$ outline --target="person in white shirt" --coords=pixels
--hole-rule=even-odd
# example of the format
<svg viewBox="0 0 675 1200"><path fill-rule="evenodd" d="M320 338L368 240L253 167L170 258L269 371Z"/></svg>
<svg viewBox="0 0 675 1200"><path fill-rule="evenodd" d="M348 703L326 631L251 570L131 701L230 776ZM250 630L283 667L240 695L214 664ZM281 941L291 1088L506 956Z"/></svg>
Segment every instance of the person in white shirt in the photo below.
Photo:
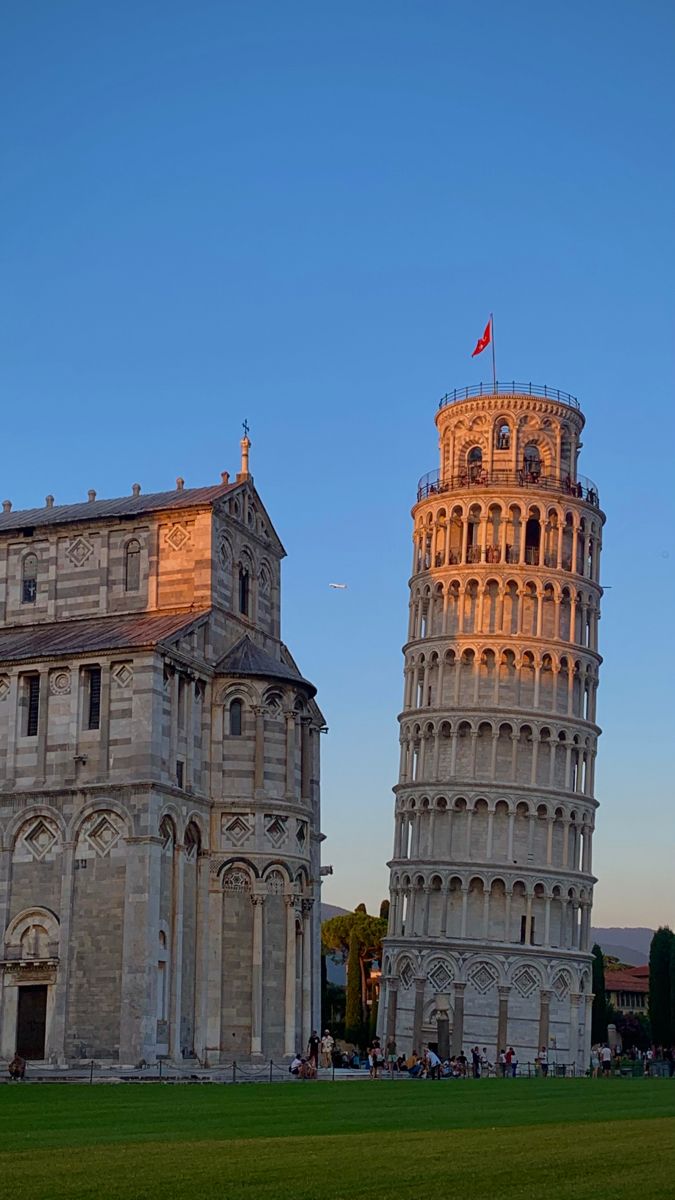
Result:
<svg viewBox="0 0 675 1200"><path fill-rule="evenodd" d="M321 1040L321 1052L322 1066L325 1068L330 1068L332 1064L332 1054L335 1044L334 1040L329 1030L325 1030L324 1034Z"/></svg>
<svg viewBox="0 0 675 1200"><path fill-rule="evenodd" d="M611 1070L612 1053L611 1049L607 1044L603 1044L600 1055L602 1064L603 1071L605 1075L609 1075Z"/></svg>
<svg viewBox="0 0 675 1200"><path fill-rule="evenodd" d="M540 1051L539 1058L540 1065L543 1077L546 1077L548 1073L548 1056L546 1047L542 1046Z"/></svg>

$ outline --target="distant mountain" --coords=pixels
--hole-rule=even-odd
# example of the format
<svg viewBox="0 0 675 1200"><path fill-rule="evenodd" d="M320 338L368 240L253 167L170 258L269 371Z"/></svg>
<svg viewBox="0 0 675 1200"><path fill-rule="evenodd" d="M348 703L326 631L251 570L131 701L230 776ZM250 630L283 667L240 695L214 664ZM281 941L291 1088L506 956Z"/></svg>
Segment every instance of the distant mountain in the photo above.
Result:
<svg viewBox="0 0 675 1200"><path fill-rule="evenodd" d="M616 957L621 961L629 965L638 966L647 964L649 960L649 949L654 930L644 927L594 927L591 931L591 942L596 942L600 945L604 953Z"/></svg>
<svg viewBox="0 0 675 1200"><path fill-rule="evenodd" d="M327 904L322 902L321 905L321 920L322 922L333 917L346 914L350 911L337 906Z"/></svg>

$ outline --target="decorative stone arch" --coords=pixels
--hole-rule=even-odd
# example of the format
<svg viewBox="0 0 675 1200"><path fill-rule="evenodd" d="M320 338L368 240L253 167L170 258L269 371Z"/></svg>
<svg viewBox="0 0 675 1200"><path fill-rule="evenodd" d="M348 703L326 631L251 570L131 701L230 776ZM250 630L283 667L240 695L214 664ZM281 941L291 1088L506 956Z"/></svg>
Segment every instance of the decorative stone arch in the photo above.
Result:
<svg viewBox="0 0 675 1200"><path fill-rule="evenodd" d="M462 966L461 971L461 981L474 987L482 996L502 985L506 983L504 965L497 956L482 952L478 952L469 956Z"/></svg>
<svg viewBox="0 0 675 1200"><path fill-rule="evenodd" d="M18 814L9 822L5 834L5 844L14 857L19 854L22 841L33 860L41 861L50 855L61 851L66 835L65 823L61 814L49 805L34 805Z"/></svg>
<svg viewBox="0 0 675 1200"><path fill-rule="evenodd" d="M7 926L4 938L5 949L4 958L11 960L41 960L59 958L60 923L55 911L43 906L33 906L23 910L14 916Z"/></svg>
<svg viewBox="0 0 675 1200"><path fill-rule="evenodd" d="M76 813L68 824L66 840L76 842L86 822L96 813L110 813L119 818L123 826L120 836L124 838L131 836L133 832L133 819L127 808L118 801L106 796L102 796L87 803Z"/></svg>
<svg viewBox="0 0 675 1200"><path fill-rule="evenodd" d="M200 845L200 849L208 849L209 834L208 823L205 819L202 814L195 810L191 810L187 815L185 819L184 827L182 831L184 840L187 830L190 825L196 827L199 837Z"/></svg>
<svg viewBox="0 0 675 1200"><path fill-rule="evenodd" d="M225 707L234 699L240 699L245 704L252 706L257 702L257 694L254 688L249 684L240 679L226 684L219 690L216 703Z"/></svg>

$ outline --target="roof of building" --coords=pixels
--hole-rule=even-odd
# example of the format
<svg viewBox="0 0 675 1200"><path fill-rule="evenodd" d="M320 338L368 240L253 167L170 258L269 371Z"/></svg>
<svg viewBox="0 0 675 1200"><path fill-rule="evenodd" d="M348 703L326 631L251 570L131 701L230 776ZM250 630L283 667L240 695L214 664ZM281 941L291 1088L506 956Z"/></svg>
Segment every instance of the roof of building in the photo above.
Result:
<svg viewBox="0 0 675 1200"><path fill-rule="evenodd" d="M173 637L181 631L187 632L195 622L206 615L209 609L195 613L111 616L92 619L58 622L0 629L0 662L31 661L52 657L104 651L150 647Z"/></svg>
<svg viewBox="0 0 675 1200"><path fill-rule="evenodd" d="M309 691L311 696L316 695L316 688L296 670L255 645L248 635L244 635L223 657L216 666L218 673L238 677L271 678L302 685Z"/></svg>
<svg viewBox="0 0 675 1200"><path fill-rule="evenodd" d="M647 993L649 989L649 966L645 965L636 967L626 967L616 970L607 970L605 976L605 987L607 991L630 991L638 993Z"/></svg>
<svg viewBox="0 0 675 1200"><path fill-rule="evenodd" d="M146 513L170 509L185 509L209 505L236 488L237 484L228 482L208 487L193 488L104 500L94 500L73 504L5 512L0 512L0 532L74 522L93 521L120 517L141 516Z"/></svg>

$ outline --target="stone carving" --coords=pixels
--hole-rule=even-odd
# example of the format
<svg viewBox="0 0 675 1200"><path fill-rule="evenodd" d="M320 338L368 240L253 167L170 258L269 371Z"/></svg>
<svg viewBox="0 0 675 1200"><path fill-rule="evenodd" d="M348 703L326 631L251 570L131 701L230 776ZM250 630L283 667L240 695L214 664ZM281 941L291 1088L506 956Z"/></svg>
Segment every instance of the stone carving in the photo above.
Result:
<svg viewBox="0 0 675 1200"><path fill-rule="evenodd" d="M100 857L106 857L114 848L120 840L121 832L116 819L110 812L98 812L88 819L83 833L87 841Z"/></svg>
<svg viewBox="0 0 675 1200"><path fill-rule="evenodd" d="M471 970L469 974L469 981L475 989L482 995L486 993L495 986L498 976L497 970L490 964L486 962L478 962Z"/></svg>
<svg viewBox="0 0 675 1200"><path fill-rule="evenodd" d="M559 1001L563 1000L569 995L571 980L568 971L560 970L553 981L553 990Z"/></svg>
<svg viewBox="0 0 675 1200"><path fill-rule="evenodd" d="M454 972L451 965L441 960L437 960L431 967L428 973L428 977L434 991L437 992L445 992L454 979Z"/></svg>
<svg viewBox="0 0 675 1200"><path fill-rule="evenodd" d="M90 542L79 534L69 545L66 550L66 555L70 561L74 566L81 567L90 558L94 551L94 549Z"/></svg>
<svg viewBox="0 0 675 1200"><path fill-rule="evenodd" d="M283 843L286 838L287 828L287 819L279 816L266 814L265 819L265 833L267 838L277 847Z"/></svg>
<svg viewBox="0 0 675 1200"><path fill-rule="evenodd" d="M50 672L50 692L54 695L66 695L71 693L71 672L67 669Z"/></svg>
<svg viewBox="0 0 675 1200"><path fill-rule="evenodd" d="M44 859L57 842L58 836L54 829L41 816L26 832L23 836L23 842L37 861Z"/></svg>
<svg viewBox="0 0 675 1200"><path fill-rule="evenodd" d="M404 989L410 988L414 979L414 970L412 964L409 959L404 959L399 966L399 977Z"/></svg>
<svg viewBox="0 0 675 1200"><path fill-rule="evenodd" d="M265 881L268 893L273 894L283 894L285 887L285 879L283 873L278 870L271 870L266 876Z"/></svg>
<svg viewBox="0 0 675 1200"><path fill-rule="evenodd" d="M248 819L241 814L236 814L230 818L224 817L222 823L222 832L224 840L232 845L239 846L251 835L252 829Z"/></svg>
<svg viewBox="0 0 675 1200"><path fill-rule="evenodd" d="M524 966L515 971L513 978L513 985L518 992L525 998L529 997L538 987L540 982L537 973L528 966Z"/></svg>
<svg viewBox="0 0 675 1200"><path fill-rule="evenodd" d="M251 890L251 881L249 876L245 871L236 868L232 868L225 873L223 877L223 890L227 892L238 893L249 893Z"/></svg>
<svg viewBox="0 0 675 1200"><path fill-rule="evenodd" d="M178 524L174 524L166 534L165 539L166 544L176 551L180 551L190 541L190 534L188 530L185 526Z"/></svg>
<svg viewBox="0 0 675 1200"><path fill-rule="evenodd" d="M133 669L131 664L126 663L122 663L114 666L112 673L113 678L119 687L123 689L127 688L133 680Z"/></svg>

